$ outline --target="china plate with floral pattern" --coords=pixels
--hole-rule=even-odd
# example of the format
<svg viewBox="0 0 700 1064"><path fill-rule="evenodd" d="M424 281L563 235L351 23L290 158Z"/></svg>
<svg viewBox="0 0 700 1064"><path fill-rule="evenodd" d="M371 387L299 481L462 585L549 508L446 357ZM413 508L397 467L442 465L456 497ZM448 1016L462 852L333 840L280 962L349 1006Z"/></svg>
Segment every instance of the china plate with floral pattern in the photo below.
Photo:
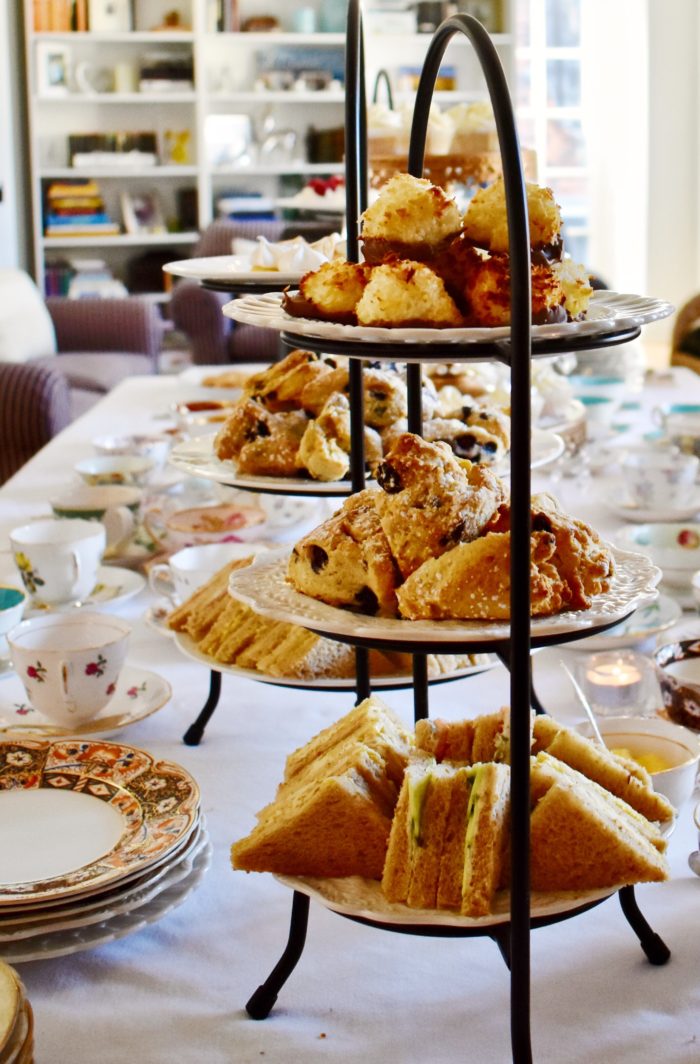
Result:
<svg viewBox="0 0 700 1064"><path fill-rule="evenodd" d="M97 716L77 726L72 730L52 722L29 702L20 679L14 674L3 679L0 685L0 735L27 736L66 736L107 734L139 721L161 709L171 698L172 690L170 684L162 677L151 671L126 665L120 673L115 693Z"/></svg>
<svg viewBox="0 0 700 1064"><path fill-rule="evenodd" d="M0 741L0 850L4 855L0 880L0 906L55 899L107 887L132 874L145 870L180 846L196 827L200 814L199 787L183 766L158 760L144 750L113 742L75 739L50 740L7 737Z"/></svg>

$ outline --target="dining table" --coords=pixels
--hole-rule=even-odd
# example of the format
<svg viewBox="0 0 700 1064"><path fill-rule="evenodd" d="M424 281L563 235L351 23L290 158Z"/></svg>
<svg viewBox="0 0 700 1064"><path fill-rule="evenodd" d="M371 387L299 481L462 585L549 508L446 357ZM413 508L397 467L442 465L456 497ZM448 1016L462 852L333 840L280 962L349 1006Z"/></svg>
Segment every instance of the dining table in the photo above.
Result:
<svg viewBox="0 0 700 1064"><path fill-rule="evenodd" d="M16 963L35 1014L36 1064L309 1064L334 1061L392 1064L500 1064L510 1059L509 972L494 942L487 937L446 939L395 933L349 920L312 900L306 947L266 1020L250 1019L244 1005L278 962L288 937L292 892L272 875L232 871L230 845L251 830L257 812L274 798L287 755L352 708L355 692L288 688L223 673L219 702L199 745L185 745L182 737L208 697L211 673L205 665L185 657L171 637L147 621L156 596L146 587L124 603L99 607L131 622L128 662L157 672L172 686L172 697L159 711L114 733L114 738L185 767L197 781L214 854L203 880L178 908L132 934L83 950ZM533 931L531 938L531 1014L533 1055L538 1064L696 1064L700 1059L700 883L689 867L688 855L699 846L693 815L698 795L681 805L668 845L670 880L634 888L641 911L672 952L667 965L649 964L614 895L575 917ZM100 436L158 432L171 419L175 404L202 394L187 374L128 378L67 427L0 488L0 546L9 562L9 532L16 526L50 512L51 493L77 482L74 464L93 453L93 440ZM598 474L572 461L533 471L533 490L556 494L564 508L611 538L622 523L600 494ZM490 712L509 702L509 675L500 663L488 671L430 688L430 715L454 719ZM643 385L620 410L615 435L651 432L653 408L679 400L700 402L700 378L687 369L648 371ZM534 686L541 704L562 720L575 724L584 718L561 662L573 667L580 652L571 645L548 647L533 655ZM380 694L409 726L414 719L411 687ZM673 634L700 635L700 619L691 608L677 621Z"/></svg>

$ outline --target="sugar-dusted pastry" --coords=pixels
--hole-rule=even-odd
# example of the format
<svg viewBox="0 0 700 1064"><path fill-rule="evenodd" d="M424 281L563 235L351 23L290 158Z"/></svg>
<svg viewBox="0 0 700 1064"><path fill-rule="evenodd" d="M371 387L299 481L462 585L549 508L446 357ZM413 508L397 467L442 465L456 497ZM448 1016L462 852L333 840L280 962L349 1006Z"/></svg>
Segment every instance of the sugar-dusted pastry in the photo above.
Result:
<svg viewBox="0 0 700 1064"><path fill-rule="evenodd" d="M370 276L370 267L364 264L351 263L343 260L334 260L304 275L300 280L298 294L286 292L283 299L283 308L293 316L324 320L346 324L356 324L355 310Z"/></svg>
<svg viewBox="0 0 700 1064"><path fill-rule="evenodd" d="M448 552L427 561L405 581L398 591L399 613L409 619L450 619L507 620L510 616L510 532L490 533L466 543L460 543ZM554 614L562 610L566 603L566 585L553 562L556 545L554 533L537 531L531 536L531 611L534 616Z"/></svg>
<svg viewBox="0 0 700 1064"><path fill-rule="evenodd" d="M491 472L467 461L459 461L446 443L430 443L411 433L399 437L377 470L377 480L382 490L376 497L377 512L402 576L407 577L428 559L437 557L461 543L478 537L506 497L503 485Z"/></svg>
<svg viewBox="0 0 700 1064"><path fill-rule="evenodd" d="M591 596L608 591L614 568L613 558L609 549L601 540L597 532L585 523L564 513L554 498L544 493L532 497L532 532L542 531L555 535L556 548L551 560L558 570L565 587L563 597L566 609L588 609L591 604ZM504 504L489 525L498 531L510 530L510 510L508 504Z"/></svg>
<svg viewBox="0 0 700 1064"><path fill-rule="evenodd" d="M367 489L350 497L331 518L296 544L290 557L287 573L288 580L296 590L330 604L370 614L396 615L396 589L399 578L394 560L375 507L376 489Z"/></svg>
<svg viewBox="0 0 700 1064"><path fill-rule="evenodd" d="M462 220L456 202L444 190L427 180L402 173L393 176L381 190L375 202L367 208L362 217L361 239L365 260L371 263L380 263L389 255L418 260L429 258L447 241L459 232Z"/></svg>
<svg viewBox="0 0 700 1064"><path fill-rule="evenodd" d="M505 444L502 436L494 433L488 427L477 422L473 424L454 418L435 418L424 422L423 429L424 438L432 442L441 440L447 443L458 458L467 459L471 462L483 465L493 465L506 457L509 448Z"/></svg>
<svg viewBox="0 0 700 1064"><path fill-rule="evenodd" d="M458 327L464 324L463 318L441 279L426 265L416 261L402 260L377 266L372 271L371 277L356 307L357 323L364 326L443 327Z"/></svg>
<svg viewBox="0 0 700 1064"><path fill-rule="evenodd" d="M272 412L298 409L300 405L300 398L305 386L331 375L336 368L336 362L332 358L301 349L294 349L282 359L263 370L250 376L245 383L244 396L254 398Z"/></svg>
<svg viewBox="0 0 700 1064"><path fill-rule="evenodd" d="M510 450L511 434L511 420L508 412L495 406L483 406L479 404L465 404L462 409L462 415L468 427L479 427L498 439L502 444L505 451Z"/></svg>
<svg viewBox="0 0 700 1064"><path fill-rule="evenodd" d="M463 231L466 237L473 243L490 251L508 253L509 247L504 180L500 177L489 186L478 191L471 200L464 217ZM551 190L533 183L526 183L527 205L533 261L554 261L560 259L562 254L561 228L562 224L560 209Z"/></svg>

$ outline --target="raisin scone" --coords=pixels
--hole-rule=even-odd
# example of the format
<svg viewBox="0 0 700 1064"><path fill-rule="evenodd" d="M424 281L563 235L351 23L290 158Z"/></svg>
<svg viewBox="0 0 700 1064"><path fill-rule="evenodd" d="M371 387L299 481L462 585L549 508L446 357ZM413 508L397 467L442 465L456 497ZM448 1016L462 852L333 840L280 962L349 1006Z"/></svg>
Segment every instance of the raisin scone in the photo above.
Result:
<svg viewBox="0 0 700 1064"><path fill-rule="evenodd" d="M445 442L430 443L411 433L400 436L377 470L377 481L382 491L377 494L376 506L381 523L402 576L406 578L428 559L438 557L458 544L478 537L506 497L504 486L490 471L467 461L458 460Z"/></svg>
<svg viewBox="0 0 700 1064"><path fill-rule="evenodd" d="M468 543L461 543L440 557L428 560L404 582L397 592L400 616L413 620L422 619L507 620L510 616L510 532L490 532ZM537 531L531 537L531 611L533 616L554 614L565 608L567 587L553 563L557 540L553 533Z"/></svg>
<svg viewBox="0 0 700 1064"><path fill-rule="evenodd" d="M308 424L308 419L303 411L292 411L272 413L253 400L248 399L241 401L215 438L214 447L217 457L222 460L230 459L235 462L238 473L261 476L295 476L302 468L298 455L300 443Z"/></svg>
<svg viewBox="0 0 700 1064"><path fill-rule="evenodd" d="M369 614L396 615L396 589L400 578L375 507L376 489L367 489L348 498L339 511L294 546L288 565L287 578L296 590L334 606L346 608Z"/></svg>
<svg viewBox="0 0 700 1064"><path fill-rule="evenodd" d="M364 421L370 427L380 430L406 415L407 409L407 387L401 376L395 371L369 366L363 369ZM329 376L318 379L305 388L301 396L301 405L306 411L314 416L318 416L331 395L338 392L348 396L349 390L349 371L347 365L336 368Z"/></svg>
<svg viewBox="0 0 700 1064"><path fill-rule="evenodd" d="M614 572L614 563L611 551L601 540L597 532L585 523L564 513L554 498L544 493L533 496L531 506L533 532L542 531L553 534L556 541L556 548L551 561L556 567L565 586L564 599L564 609L590 609L592 596L606 592L610 586L610 580ZM505 503L491 521L489 527L497 531L510 530L510 507Z"/></svg>

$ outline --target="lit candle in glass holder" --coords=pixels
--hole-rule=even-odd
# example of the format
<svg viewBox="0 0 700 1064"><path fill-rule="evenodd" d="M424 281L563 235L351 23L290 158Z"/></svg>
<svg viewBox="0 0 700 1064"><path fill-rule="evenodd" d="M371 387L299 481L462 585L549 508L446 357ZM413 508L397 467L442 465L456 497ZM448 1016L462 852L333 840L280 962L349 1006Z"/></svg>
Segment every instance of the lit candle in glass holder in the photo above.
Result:
<svg viewBox="0 0 700 1064"><path fill-rule="evenodd" d="M592 655L586 660L583 670L583 686L591 704L601 715L630 714L643 715L648 712L654 699L653 687L656 683L651 662L642 656L630 651L610 651Z"/></svg>

